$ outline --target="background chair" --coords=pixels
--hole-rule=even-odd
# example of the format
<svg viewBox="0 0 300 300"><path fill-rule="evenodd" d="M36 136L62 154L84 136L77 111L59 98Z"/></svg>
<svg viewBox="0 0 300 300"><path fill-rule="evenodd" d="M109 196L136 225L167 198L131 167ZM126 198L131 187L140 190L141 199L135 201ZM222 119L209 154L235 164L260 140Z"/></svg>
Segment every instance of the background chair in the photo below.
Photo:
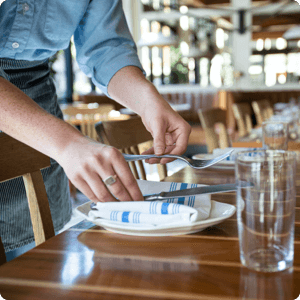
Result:
<svg viewBox="0 0 300 300"><path fill-rule="evenodd" d="M49 204L41 172L40 170L50 166L50 158L26 145L1 132L0 134L0 182L12 179L16 177L23 176L29 207L33 230L36 246L55 235ZM6 259L3 245L0 239L0 265L4 263Z"/></svg>
<svg viewBox="0 0 300 300"><path fill-rule="evenodd" d="M84 103L97 103L102 105L103 104L110 104L114 105L115 109L118 111L123 108L125 108L124 106L112 99L103 94L100 94L96 92L92 92L84 95L80 95L78 99L80 101Z"/></svg>
<svg viewBox="0 0 300 300"><path fill-rule="evenodd" d="M249 134L253 128L252 121L252 111L251 107L249 103L234 103L232 106L234 116L237 122L238 128L239 137L243 137Z"/></svg>
<svg viewBox="0 0 300 300"><path fill-rule="evenodd" d="M96 123L95 128L101 142L105 144L109 145L121 150L121 152L129 154L139 154L148 148L152 146L152 142L153 138L151 134L147 130L142 122L141 117L132 117L128 120L112 121L103 121ZM146 180L146 174L142 160L135 162L130 162L129 164L134 175L136 179L142 179ZM157 164L157 167L160 180L164 179L167 175L167 170L166 165Z"/></svg>
<svg viewBox="0 0 300 300"><path fill-rule="evenodd" d="M89 109L86 105L75 106L71 106L61 107L63 112L65 121L69 123L74 126L79 126L82 133L87 136L93 139L97 140L97 134L95 130L94 126L96 122L102 119L108 118L109 113L114 109L114 104L104 104L100 105L96 103L94 105L90 105Z"/></svg>
<svg viewBox="0 0 300 300"><path fill-rule="evenodd" d="M263 122L267 120L274 114L273 109L269 101L267 100L261 100L259 101L254 101L251 103L255 114L256 120L258 125L261 126Z"/></svg>
<svg viewBox="0 0 300 300"><path fill-rule="evenodd" d="M214 108L204 111L199 109L198 114L204 131L209 154L216 148L220 148L223 149L230 146L230 139L227 132L226 111L219 108ZM218 130L218 133L215 131Z"/></svg>

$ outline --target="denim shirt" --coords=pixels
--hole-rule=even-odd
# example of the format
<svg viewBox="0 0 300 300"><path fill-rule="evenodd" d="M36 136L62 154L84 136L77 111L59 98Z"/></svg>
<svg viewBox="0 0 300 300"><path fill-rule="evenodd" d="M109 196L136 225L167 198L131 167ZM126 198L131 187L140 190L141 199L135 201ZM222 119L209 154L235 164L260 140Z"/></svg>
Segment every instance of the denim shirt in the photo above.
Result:
<svg viewBox="0 0 300 300"><path fill-rule="evenodd" d="M17 60L36 61L43 61L54 55L57 51L68 47L72 34L75 42L77 61L82 70L87 76L92 78L93 83L106 94L109 82L115 73L125 66L136 66L143 70L137 55L136 47L128 28L122 7L122 0L6 0L0 7L0 58L8 58Z"/></svg>

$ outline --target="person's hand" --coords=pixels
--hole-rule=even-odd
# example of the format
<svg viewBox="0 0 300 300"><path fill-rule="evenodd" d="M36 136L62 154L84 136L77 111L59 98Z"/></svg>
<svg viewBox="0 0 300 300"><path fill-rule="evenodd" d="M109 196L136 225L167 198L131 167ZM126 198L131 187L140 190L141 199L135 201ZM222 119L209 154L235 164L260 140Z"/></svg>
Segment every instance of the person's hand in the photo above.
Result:
<svg viewBox="0 0 300 300"><path fill-rule="evenodd" d="M143 122L148 131L152 134L154 141L153 147L142 153L143 154L153 154L157 155L170 154L182 155L186 150L188 143L189 136L191 132L191 128L189 124L176 112L175 112L165 100L153 103L155 104L146 110L148 111L142 116ZM165 158L160 160L158 159L151 159L146 161L152 163L159 163L164 164L173 160L171 159ZM161 97L160 95L157 97Z"/></svg>
<svg viewBox="0 0 300 300"><path fill-rule="evenodd" d="M153 84L146 80L141 70L134 66L127 66L119 70L112 78L108 86L109 95L115 100L134 111L141 116L143 122L146 128L152 135L154 139L154 147L144 152L143 154L154 154L158 155L167 154L175 154L179 155L183 154L186 150L191 129L190 125L177 113L176 113L159 93ZM166 163L173 160L165 158L160 160L155 158L148 161L151 163Z"/></svg>
<svg viewBox="0 0 300 300"><path fill-rule="evenodd" d="M101 202L116 201L116 197L120 201L142 200L143 198L142 194L139 189L137 182L132 173L127 163L120 152L115 148L105 145L84 137L82 137L77 141L70 144L59 157L58 162L64 169L70 181L84 194L91 200L94 202ZM105 185L104 180L112 175L116 175L116 182L108 186Z"/></svg>

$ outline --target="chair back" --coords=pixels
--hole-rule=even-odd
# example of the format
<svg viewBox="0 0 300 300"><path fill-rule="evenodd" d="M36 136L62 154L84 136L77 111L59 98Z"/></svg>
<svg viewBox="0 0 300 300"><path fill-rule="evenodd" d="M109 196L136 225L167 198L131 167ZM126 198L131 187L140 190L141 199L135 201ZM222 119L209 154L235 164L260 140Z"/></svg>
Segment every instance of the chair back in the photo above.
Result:
<svg viewBox="0 0 300 300"><path fill-rule="evenodd" d="M93 92L83 95L81 95L78 97L80 102L88 104L91 103L97 103L101 105L104 104L110 104L114 105L114 109L118 111L123 108L125 108L124 106L112 99L103 94L99 94L98 92Z"/></svg>
<svg viewBox="0 0 300 300"><path fill-rule="evenodd" d="M252 121L252 111L251 107L249 103L234 103L232 106L233 111L235 119L236 119L238 127L239 137L243 137L247 135L251 132L253 128Z"/></svg>
<svg viewBox="0 0 300 300"><path fill-rule="evenodd" d="M85 135L93 139L97 140L97 135L94 127L95 123L101 119L108 118L108 113L115 109L113 104L105 104L99 105L95 103L92 108L88 108L87 105L73 106L62 107L62 111L64 115L64 119L71 124L74 125L74 119L77 119L80 127L81 132Z"/></svg>
<svg viewBox="0 0 300 300"><path fill-rule="evenodd" d="M223 149L229 147L230 147L230 140L227 132L226 111L218 108L209 109L204 111L199 108L198 113L201 123L204 130L208 151L210 154L214 149L219 148Z"/></svg>
<svg viewBox="0 0 300 300"><path fill-rule="evenodd" d="M95 127L99 138L100 142L114 147L121 150L122 153L131 154L139 154L144 151L148 148L152 146L153 137L147 130L142 122L141 118L138 116L136 117L132 117L126 120L103 121L96 123ZM141 179L146 180L146 174L144 166L142 161L138 161L136 162L129 162L132 171L136 179ZM160 180L164 179L167 175L167 170L165 165L159 165L158 163L157 167Z"/></svg>
<svg viewBox="0 0 300 300"><path fill-rule="evenodd" d="M6 181L17 177L22 176L24 181L34 235L36 246L55 235L50 209L45 187L43 180L42 175L40 170L50 166L50 158L28 146L3 133L0 133L0 182ZM2 242L0 240L0 265L6 261Z"/></svg>
<svg viewBox="0 0 300 300"><path fill-rule="evenodd" d="M257 123L257 124L261 126L263 122L269 119L273 114L273 109L269 101L267 100L261 100L259 101L254 101L251 103L254 111Z"/></svg>

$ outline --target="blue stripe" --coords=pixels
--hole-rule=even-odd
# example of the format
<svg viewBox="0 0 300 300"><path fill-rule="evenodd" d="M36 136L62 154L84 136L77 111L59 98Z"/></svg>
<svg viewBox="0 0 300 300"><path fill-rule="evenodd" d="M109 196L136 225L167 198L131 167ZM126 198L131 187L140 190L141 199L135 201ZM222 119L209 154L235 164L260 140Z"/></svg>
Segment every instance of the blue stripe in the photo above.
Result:
<svg viewBox="0 0 300 300"><path fill-rule="evenodd" d="M112 211L110 215L110 220L115 221L117 221L117 217L118 211Z"/></svg>
<svg viewBox="0 0 300 300"><path fill-rule="evenodd" d="M181 183L180 190L188 189L187 188L188 184L186 183ZM182 197L178 198L178 204L184 204L185 198L186 197Z"/></svg>
<svg viewBox="0 0 300 300"><path fill-rule="evenodd" d="M173 191L174 185L175 187L175 182L172 182L170 186L169 191ZM174 198L168 198L167 202L170 203L174 202Z"/></svg>
<svg viewBox="0 0 300 300"><path fill-rule="evenodd" d="M162 203L161 210L161 214L168 214L168 211L169 203Z"/></svg>
<svg viewBox="0 0 300 300"><path fill-rule="evenodd" d="M137 223L140 223L140 217L141 213L139 212L137 216Z"/></svg>
<svg viewBox="0 0 300 300"><path fill-rule="evenodd" d="M130 212L123 212L122 215L122 222L127 222L128 224L129 220L129 216Z"/></svg>
<svg viewBox="0 0 300 300"><path fill-rule="evenodd" d="M169 191L172 191L172 187L174 183L175 182L172 182L169 188Z"/></svg>

